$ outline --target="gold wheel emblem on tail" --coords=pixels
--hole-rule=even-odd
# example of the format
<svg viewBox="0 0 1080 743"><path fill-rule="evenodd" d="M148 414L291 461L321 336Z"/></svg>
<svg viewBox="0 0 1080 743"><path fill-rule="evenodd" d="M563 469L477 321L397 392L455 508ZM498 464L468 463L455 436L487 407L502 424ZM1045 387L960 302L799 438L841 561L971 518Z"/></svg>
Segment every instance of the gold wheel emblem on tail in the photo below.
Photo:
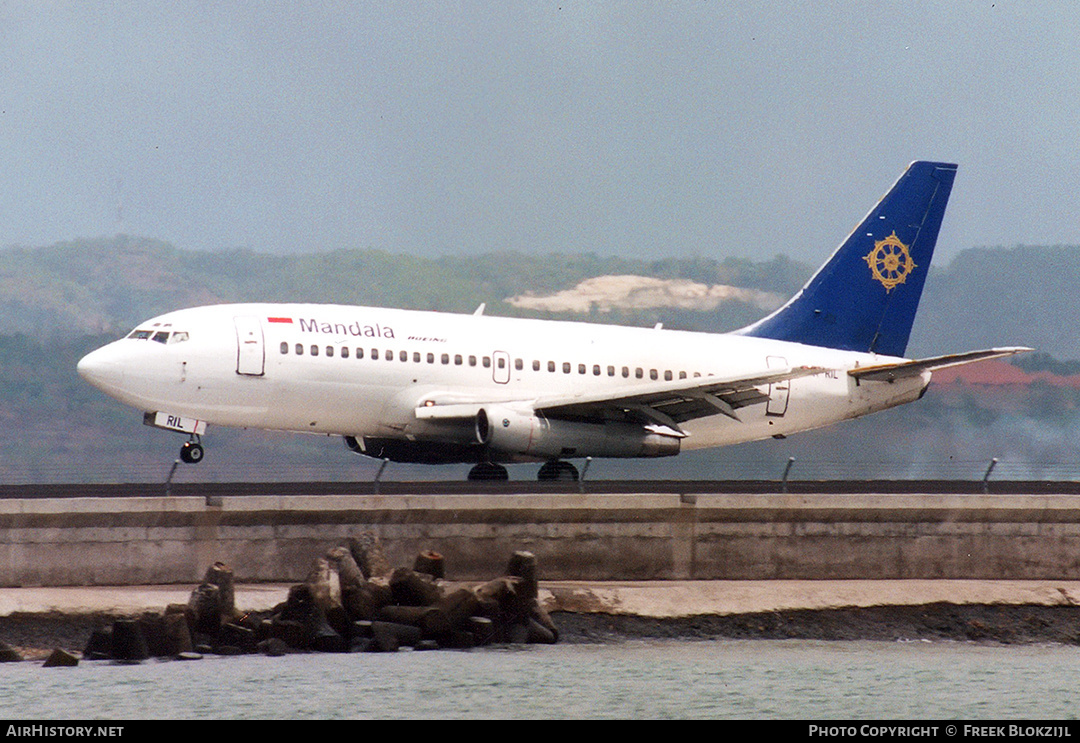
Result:
<svg viewBox="0 0 1080 743"><path fill-rule="evenodd" d="M873 278L881 283L888 293L898 285L904 283L906 279L917 266L912 259L908 251L908 246L902 243L894 232L888 237L874 243L874 248L864 257L870 268Z"/></svg>

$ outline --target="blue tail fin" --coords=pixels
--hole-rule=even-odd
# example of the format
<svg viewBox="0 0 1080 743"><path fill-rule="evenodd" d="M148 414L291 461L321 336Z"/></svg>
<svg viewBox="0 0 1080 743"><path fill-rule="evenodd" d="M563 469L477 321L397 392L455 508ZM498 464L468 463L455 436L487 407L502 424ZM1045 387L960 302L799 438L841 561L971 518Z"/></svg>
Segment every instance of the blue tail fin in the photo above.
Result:
<svg viewBox="0 0 1080 743"><path fill-rule="evenodd" d="M912 163L898 181L803 288L788 303L764 319L737 332L741 334L824 347L897 356L904 354L956 171L954 164L919 161Z"/></svg>

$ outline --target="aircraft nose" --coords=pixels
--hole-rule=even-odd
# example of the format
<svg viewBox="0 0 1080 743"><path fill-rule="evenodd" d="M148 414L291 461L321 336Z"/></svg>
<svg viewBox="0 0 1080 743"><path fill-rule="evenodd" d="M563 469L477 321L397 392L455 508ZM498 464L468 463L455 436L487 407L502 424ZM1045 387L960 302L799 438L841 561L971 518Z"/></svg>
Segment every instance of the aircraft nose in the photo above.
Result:
<svg viewBox="0 0 1080 743"><path fill-rule="evenodd" d="M77 373L93 386L105 392L114 392L123 385L123 371L110 346L105 346L86 355L77 364Z"/></svg>

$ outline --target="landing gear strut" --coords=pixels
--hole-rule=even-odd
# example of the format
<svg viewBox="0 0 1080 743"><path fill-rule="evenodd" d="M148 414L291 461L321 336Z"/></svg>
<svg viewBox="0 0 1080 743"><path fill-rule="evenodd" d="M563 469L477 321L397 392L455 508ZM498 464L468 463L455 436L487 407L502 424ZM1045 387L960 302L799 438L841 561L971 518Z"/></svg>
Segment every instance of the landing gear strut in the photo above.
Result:
<svg viewBox="0 0 1080 743"><path fill-rule="evenodd" d="M184 443L180 452L180 459L185 463L193 464L201 461L204 456L204 450L198 438L198 436Z"/></svg>
<svg viewBox="0 0 1080 743"><path fill-rule="evenodd" d="M537 477L539 481L579 481L579 473L575 466L569 462L558 460L550 460L540 467Z"/></svg>
<svg viewBox="0 0 1080 743"><path fill-rule="evenodd" d="M468 474L468 480L472 481L487 480L491 480L504 481L508 480L508 472L504 466L490 462L480 462L471 468Z"/></svg>

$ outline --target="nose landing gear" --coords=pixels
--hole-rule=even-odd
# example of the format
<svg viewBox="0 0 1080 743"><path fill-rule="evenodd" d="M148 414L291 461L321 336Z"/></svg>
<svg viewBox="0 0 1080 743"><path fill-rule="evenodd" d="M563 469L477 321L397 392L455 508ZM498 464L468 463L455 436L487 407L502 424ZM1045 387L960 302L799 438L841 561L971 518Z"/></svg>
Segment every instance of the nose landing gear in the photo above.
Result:
<svg viewBox="0 0 1080 743"><path fill-rule="evenodd" d="M193 464L202 461L204 454L204 449L197 435L183 444L180 453L180 459L185 463Z"/></svg>

